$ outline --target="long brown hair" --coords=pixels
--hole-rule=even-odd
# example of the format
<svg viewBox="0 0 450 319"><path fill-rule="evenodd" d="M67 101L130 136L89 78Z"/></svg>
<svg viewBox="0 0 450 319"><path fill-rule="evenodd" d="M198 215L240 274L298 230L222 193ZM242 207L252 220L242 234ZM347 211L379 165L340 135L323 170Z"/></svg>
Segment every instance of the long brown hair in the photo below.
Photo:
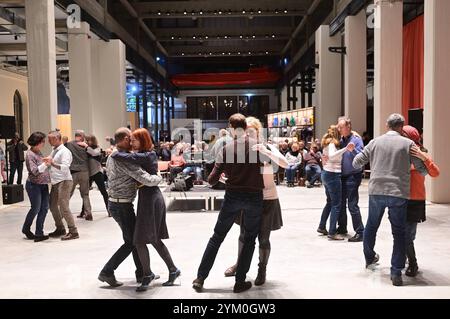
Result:
<svg viewBox="0 0 450 319"><path fill-rule="evenodd" d="M337 147L341 146L339 141L340 137L339 132L336 125L331 125L328 130L326 134L323 136L322 141L322 148L324 148L330 144L333 143Z"/></svg>
<svg viewBox="0 0 450 319"><path fill-rule="evenodd" d="M98 141L96 137L97 136L91 135L86 135L85 138L87 142L87 143L90 147L94 149L98 148Z"/></svg>
<svg viewBox="0 0 450 319"><path fill-rule="evenodd" d="M147 129L143 128L139 128L132 133L132 136L138 140L139 140L140 144L140 151L145 151L147 152L153 150L154 144L153 146L152 140L150 134Z"/></svg>

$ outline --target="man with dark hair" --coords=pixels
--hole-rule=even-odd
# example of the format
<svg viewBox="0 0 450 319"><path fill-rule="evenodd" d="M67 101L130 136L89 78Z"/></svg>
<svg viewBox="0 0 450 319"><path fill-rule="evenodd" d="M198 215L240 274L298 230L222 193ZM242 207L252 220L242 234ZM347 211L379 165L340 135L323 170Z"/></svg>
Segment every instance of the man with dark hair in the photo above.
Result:
<svg viewBox="0 0 450 319"><path fill-rule="evenodd" d="M251 262L255 246L255 240L259 232L263 203L263 193L264 185L261 170L264 161L270 162L258 152L253 150L253 146L258 142L251 139L244 133L247 126L245 117L241 114L236 114L230 117L229 122L234 141L227 144L218 154L214 168L208 179L209 184L216 184L223 172L227 178L225 198L213 234L208 243L198 270L197 278L193 283L193 287L198 293L203 290L204 281L208 276L220 247L227 234L232 226L237 215L242 212L243 224L245 228L244 244L237 264L236 281L233 291L238 294L251 288L251 282L245 281Z"/></svg>
<svg viewBox="0 0 450 319"><path fill-rule="evenodd" d="M86 150L88 146L85 142L85 135L83 131L79 130L75 132L75 140L67 143L66 146L71 152L73 157L73 160L70 168L73 179L73 184L71 194L71 198L77 185L81 186L79 188L80 193L83 203L83 209L84 209L78 217L79 218L84 218L87 220L92 221L93 219L91 209L91 205L89 195L89 190L90 186L89 179L90 176L89 171L89 161L88 154Z"/></svg>
<svg viewBox="0 0 450 319"><path fill-rule="evenodd" d="M14 138L7 144L7 149L9 157L10 170L9 183L10 185L14 184L14 178L16 171L18 175L17 180L17 184L22 185L22 176L25 158L24 151L28 150L28 148L20 137L18 133L16 133Z"/></svg>
<svg viewBox="0 0 450 319"><path fill-rule="evenodd" d="M161 177L157 175L150 175L139 166L127 162L117 161L111 156L107 159L108 193L109 197L108 208L110 213L121 229L124 242L123 244L110 259L103 268L98 278L101 282L106 282L111 286L115 288L124 284L116 280L114 272L123 261L132 253L136 268L135 274L138 283L142 283L143 274L143 270L136 250L133 243L136 217L134 211L133 202L136 196L137 186L138 183L151 187L156 186L161 182ZM131 152L131 131L127 128L121 128L116 131L115 137L116 145L119 152Z"/></svg>
<svg viewBox="0 0 450 319"><path fill-rule="evenodd" d="M354 169L360 169L370 162L372 172L369 184L369 215L363 237L364 254L367 268L371 267L379 261L379 255L375 253L374 249L376 238L376 234L381 222L385 209L388 208L389 218L391 225L394 242L391 263L391 279L394 286L403 286L402 271L405 267L406 255L406 240L405 236L408 199L410 195L410 180L411 162L415 168L425 176L427 172L422 160L409 154L416 147L415 143L411 140L402 136L402 131L405 121L404 117L399 114L391 114L387 121L387 133L371 141L364 150L355 157L353 164Z"/></svg>

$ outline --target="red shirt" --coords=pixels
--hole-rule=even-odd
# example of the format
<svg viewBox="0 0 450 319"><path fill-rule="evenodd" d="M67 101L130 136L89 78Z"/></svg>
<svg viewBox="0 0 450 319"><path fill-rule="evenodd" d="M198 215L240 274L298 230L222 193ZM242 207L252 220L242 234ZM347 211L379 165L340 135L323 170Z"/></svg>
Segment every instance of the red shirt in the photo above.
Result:
<svg viewBox="0 0 450 319"><path fill-rule="evenodd" d="M420 201L426 200L425 177L422 175L412 166L411 169L410 192L410 200L422 200ZM430 176L433 177L439 177L440 171L437 165L431 159L427 159L424 163Z"/></svg>

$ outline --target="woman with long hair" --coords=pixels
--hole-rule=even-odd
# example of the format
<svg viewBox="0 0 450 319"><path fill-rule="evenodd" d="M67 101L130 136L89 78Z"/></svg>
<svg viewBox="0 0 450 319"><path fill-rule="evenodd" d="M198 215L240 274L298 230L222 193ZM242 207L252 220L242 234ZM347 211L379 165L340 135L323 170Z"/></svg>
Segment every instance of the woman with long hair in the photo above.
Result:
<svg viewBox="0 0 450 319"><path fill-rule="evenodd" d="M322 182L325 188L327 203L323 210L319 227L317 231L324 235L328 235L329 240L345 240L341 235L337 234L337 223L341 209L342 193L341 174L342 166L341 164L343 155L347 150L352 151L355 144L349 143L346 148L340 149L340 138L337 126L331 125L322 140L323 155L328 159L323 164L323 170L321 174ZM326 230L326 223L329 216L330 216L330 222L329 231Z"/></svg>
<svg viewBox="0 0 450 319"><path fill-rule="evenodd" d="M287 186L290 187L294 187L294 181L297 171L303 160L303 152L301 149L300 143L298 142L294 142L291 147L291 149L286 155L286 159L288 163L288 165L285 170L287 181Z"/></svg>
<svg viewBox="0 0 450 319"><path fill-rule="evenodd" d="M408 267L405 274L410 277L415 277L419 271L414 244L418 223L426 222L426 202L425 177L417 170L411 165L410 198L408 201L406 231L406 252L408 263ZM411 126L407 125L403 127L403 136L404 136L412 140L416 145L411 151L411 155L417 157L423 161L428 173L432 177L438 177L440 173L439 167L435 164L431 158L427 153L428 151L420 144L420 135L417 129Z"/></svg>
<svg viewBox="0 0 450 319"><path fill-rule="evenodd" d="M144 186L139 188L136 223L134 237L133 241L137 250L141 263L143 267L144 275L141 286L136 289L139 292L146 291L150 285L151 281L155 279L155 274L151 271L150 264L150 258L147 244L152 244L169 269L169 279L162 286L173 286L176 279L181 275L181 271L176 267L168 250L161 240L169 238L166 222L166 208L164 198L158 186L150 187ZM112 155L114 159L121 161L127 161L135 163L139 165L150 174L154 175L158 173L158 158L156 154L153 150L153 145L149 132L145 129L138 129L132 133L131 141L134 153L125 153L119 152Z"/></svg>
<svg viewBox="0 0 450 319"><path fill-rule="evenodd" d="M102 159L102 151L98 144L97 138L93 135L85 135L86 145L86 151L88 154L88 159L90 178L90 187L94 181L95 182L104 200L105 205L108 213L108 217L112 217L111 216L108 210L108 194L106 189L105 180L105 176L103 172L103 168L101 163ZM88 219L90 217L85 215L85 214L83 205L82 212L77 218L84 218ZM85 144L82 142L78 144Z"/></svg>
<svg viewBox="0 0 450 319"><path fill-rule="evenodd" d="M43 156L41 151L45 144L46 134L39 132L34 132L29 138L27 142L31 147L27 152L25 157L26 161L26 165L28 172L28 179L25 187L31 203L31 208L27 215L21 232L29 239L34 239L35 243L49 239L49 235L44 235L44 224L49 206L49 189L48 185L51 181L49 171L43 160ZM34 235L30 230L34 219L37 215L36 226L36 230Z"/></svg>
<svg viewBox="0 0 450 319"><path fill-rule="evenodd" d="M264 284L266 280L266 269L271 250L270 240L269 240L271 232L280 229L283 225L281 209L276 187L274 180L274 165L277 169L279 165L285 169L288 165L286 158L280 153L276 147L270 144L263 144L262 136L262 125L260 121L252 116L246 119L247 125L247 132L250 138L257 139L259 144L255 145L255 150L257 150L271 159L274 163L264 163L263 172L264 187L263 194L263 210L259 236L258 234L259 250L259 260L257 277L255 280L255 285L260 286ZM240 235L238 243L238 259L243 247L245 231L244 226L240 218L236 221L240 226ZM225 272L226 277L235 276L237 268L237 261L236 264L228 268Z"/></svg>

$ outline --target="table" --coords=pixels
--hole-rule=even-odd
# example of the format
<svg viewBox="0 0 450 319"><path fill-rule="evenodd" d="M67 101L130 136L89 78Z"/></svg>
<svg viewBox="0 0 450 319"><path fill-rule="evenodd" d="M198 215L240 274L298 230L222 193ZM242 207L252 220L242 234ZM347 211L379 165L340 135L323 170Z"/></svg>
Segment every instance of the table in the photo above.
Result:
<svg viewBox="0 0 450 319"><path fill-rule="evenodd" d="M172 185L169 185L163 190L163 194L169 201L174 200L185 200L183 201L196 200L200 199L204 200L205 206L206 211L215 211L215 200L218 198L223 198L225 194L225 190L215 190L211 188L207 185L195 185L191 190L184 192L175 191L171 191Z"/></svg>

